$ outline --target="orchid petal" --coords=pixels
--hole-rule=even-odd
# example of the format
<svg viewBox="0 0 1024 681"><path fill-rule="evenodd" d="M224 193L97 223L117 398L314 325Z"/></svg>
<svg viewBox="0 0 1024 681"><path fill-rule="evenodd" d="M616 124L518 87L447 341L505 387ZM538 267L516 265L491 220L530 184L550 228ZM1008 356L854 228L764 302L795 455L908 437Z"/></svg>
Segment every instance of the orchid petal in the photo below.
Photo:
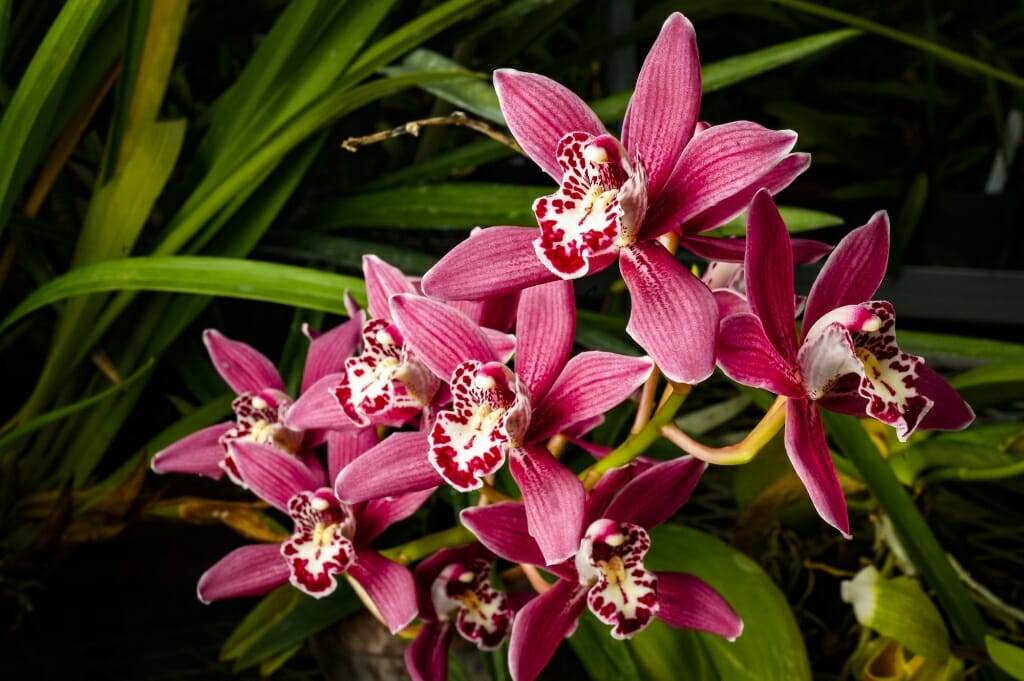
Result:
<svg viewBox="0 0 1024 681"><path fill-rule="evenodd" d="M485 506L466 508L460 514L461 521L479 540L488 549L495 554L512 562L542 566L546 564L536 539L529 533L526 508L522 502L500 502Z"/></svg>
<svg viewBox="0 0 1024 681"><path fill-rule="evenodd" d="M516 353L515 372L528 388L532 399L537 402L541 400L566 364L571 354L575 331L575 306L572 283L567 281L558 281L524 290L520 298L517 328L518 347Z"/></svg>
<svg viewBox="0 0 1024 681"><path fill-rule="evenodd" d="M806 393L798 375L798 364L787 360L777 352L766 336L760 320L751 313L738 313L722 320L718 337L718 364L727 376L740 384L768 390L776 394L791 397L804 397Z"/></svg>
<svg viewBox="0 0 1024 681"><path fill-rule="evenodd" d="M655 197L671 174L677 160L693 134L701 101L701 72L695 32L692 23L677 11L666 20L643 64L623 122L622 142L632 157L641 156L647 169L649 194Z"/></svg>
<svg viewBox="0 0 1024 681"><path fill-rule="evenodd" d="M277 370L269 359L247 344L229 339L215 329L207 329L203 334L203 340L216 370L230 387L238 394L259 392L266 389L285 391L285 386Z"/></svg>
<svg viewBox="0 0 1024 681"><path fill-rule="evenodd" d="M576 95L559 83L538 74L517 71L512 69L501 69L494 72L494 84L505 121L516 140L528 156L543 170L558 182L562 180L562 172L556 160L556 148L563 135L572 132L585 132L596 136L606 132L598 116Z"/></svg>
<svg viewBox="0 0 1024 681"><path fill-rule="evenodd" d="M537 228L498 226L478 231L452 249L424 275L422 285L425 294L443 299L476 300L509 293L559 279L537 258L533 243L537 235Z"/></svg>
<svg viewBox="0 0 1024 681"><path fill-rule="evenodd" d="M680 156L672 175L652 208L654 224L680 228L685 232L696 231L689 222L701 218L695 225L707 230L719 217L727 219L740 212L744 205L737 196L749 197L752 189L756 190L762 177L769 176L795 145L797 134L791 130L775 131L749 121L737 121L711 127L693 136ZM806 167L804 161L786 164L780 177L784 179L798 168ZM715 211L715 221L701 215L723 204L729 207L726 211ZM665 207L662 201L672 201L675 205L671 208Z"/></svg>
<svg viewBox="0 0 1024 681"><path fill-rule="evenodd" d="M388 319L390 315L388 303L391 295L404 293L416 295L416 289L403 272L374 255L363 255L363 267L368 305L367 309L373 318L379 318Z"/></svg>
<svg viewBox="0 0 1024 681"><path fill-rule="evenodd" d="M372 549L361 548L357 553L355 562L349 567L347 573L364 590L376 607L392 634L396 634L410 624L417 614L416 590L412 574L408 568L386 558Z"/></svg>
<svg viewBox="0 0 1024 681"><path fill-rule="evenodd" d="M693 575L682 573L656 572L658 580L658 596L660 608L656 618L672 626L713 633L734 642L743 632L743 621L724 598L712 587L702 580Z"/></svg>
<svg viewBox="0 0 1024 681"><path fill-rule="evenodd" d="M318 336L310 343L303 372L301 392L305 393L316 381L329 374L343 373L345 360L354 354L358 346L364 321L364 315L360 312L351 319Z"/></svg>
<svg viewBox="0 0 1024 681"><path fill-rule="evenodd" d="M789 235L785 225L768 191L763 189L755 195L748 212L747 251L744 264L748 285L747 295L753 313L759 318L766 336L774 347L789 364L796 360L796 345L793 261Z"/></svg>
<svg viewBox="0 0 1024 681"><path fill-rule="evenodd" d="M332 373L324 376L303 390L302 394L286 411L284 423L289 428L301 430L325 429L332 430L353 430L357 427L341 407L335 395L335 390L345 378L345 373Z"/></svg>
<svg viewBox="0 0 1024 681"><path fill-rule="evenodd" d="M680 245L696 255L709 260L733 263L743 263L746 252L746 238L728 237L716 237L685 233L680 237ZM816 262L832 251L832 246L826 243L809 239L791 239L793 261L800 264L804 264Z"/></svg>
<svg viewBox="0 0 1024 681"><path fill-rule="evenodd" d="M508 656L511 674L514 681L534 681L551 659L564 638L572 631L586 605L587 589L572 581L563 579L558 581L548 590L533 600L518 612L513 625Z"/></svg>
<svg viewBox="0 0 1024 681"><path fill-rule="evenodd" d="M276 544L245 545L232 551L219 560L200 577L197 588L198 599L206 604L223 599L264 594L279 586L288 582L289 572L287 564L280 554L280 546Z"/></svg>
<svg viewBox="0 0 1024 681"><path fill-rule="evenodd" d="M923 364L919 369L917 391L934 402L933 406L924 416L919 425L920 429L954 431L963 430L973 422L975 415L972 409L954 389L938 373Z"/></svg>
<svg viewBox="0 0 1024 681"><path fill-rule="evenodd" d="M510 331L515 322L519 297L519 291L512 292L479 300L448 300L449 304L459 310L483 328L506 332ZM481 231L478 227L474 232Z"/></svg>
<svg viewBox="0 0 1024 681"><path fill-rule="evenodd" d="M636 244L621 251L620 270L632 297L632 307L626 332L650 355L666 377L673 381L694 384L702 381L713 373L715 361L715 339L718 323L718 309L710 290L657 242Z"/></svg>
<svg viewBox="0 0 1024 681"><path fill-rule="evenodd" d="M409 517L419 510L434 492L435 488L429 489L396 496L370 500L358 513L356 525L356 539L359 544L368 544L382 532L392 525Z"/></svg>
<svg viewBox="0 0 1024 681"><path fill-rule="evenodd" d="M501 332L491 328L481 327L481 331L484 337L492 348L497 357L499 362L505 363L512 357L516 350L516 337L512 334Z"/></svg>
<svg viewBox="0 0 1024 681"><path fill-rule="evenodd" d="M353 461L341 471L335 482L335 492L339 499L349 504L390 496L426 490L435 487L441 482L441 478L427 460L428 445L426 432L395 432Z"/></svg>
<svg viewBox="0 0 1024 681"><path fill-rule="evenodd" d="M729 289L718 289L712 291L718 310L720 320L724 320L732 315L745 313L752 314L750 308L748 300L744 295ZM722 351L720 343L717 348L719 364L722 362L721 355Z"/></svg>
<svg viewBox="0 0 1024 681"><path fill-rule="evenodd" d="M448 660L448 649L451 645L454 628L450 623L445 623L428 621L424 623L416 637L405 650L404 657L407 670L413 681L443 681L447 680Z"/></svg>
<svg viewBox="0 0 1024 681"><path fill-rule="evenodd" d="M201 475L215 479L220 479L224 473L220 465L225 455L225 448L220 442L220 438L235 425L232 421L210 426L173 443L156 454L149 465L155 473L189 473Z"/></svg>
<svg viewBox="0 0 1024 681"><path fill-rule="evenodd" d="M510 471L522 492L530 533L536 540L547 565L563 562L577 552L582 531L585 491L579 479L542 445L510 450Z"/></svg>
<svg viewBox="0 0 1024 681"><path fill-rule="evenodd" d="M603 517L622 523L630 523L648 529L655 527L670 518L689 498L707 464L689 455L656 464L633 478L615 495L604 512Z"/></svg>
<svg viewBox="0 0 1024 681"><path fill-rule="evenodd" d="M832 311L818 319L806 334L798 353L798 364L808 397L816 401L832 390L840 379L847 374L856 374L862 378L864 374L863 365L857 355L852 333L861 331L870 326L878 328L879 321L866 307L859 305L849 305Z"/></svg>
<svg viewBox="0 0 1024 681"><path fill-rule="evenodd" d="M256 495L287 514L289 499L300 492L319 489L321 483L311 471L295 457L271 446L237 440L229 443L229 450L243 480Z"/></svg>
<svg viewBox="0 0 1024 681"><path fill-rule="evenodd" d="M329 480L334 481L339 473L353 461L378 443L377 429L373 426L359 429L339 431L327 431L327 455Z"/></svg>
<svg viewBox="0 0 1024 681"><path fill-rule="evenodd" d="M881 211L874 214L866 224L852 231L840 241L819 273L808 297L804 315L804 325L805 333L819 318L833 309L867 301L874 295L884 277L888 262L889 242L889 221L886 213Z"/></svg>
<svg viewBox="0 0 1024 681"><path fill-rule="evenodd" d="M447 381L460 363L472 360L485 362L497 360L497 355L478 326L459 311L442 303L423 297L403 294L391 297L391 313L406 342L429 369L441 379Z"/></svg>
<svg viewBox="0 0 1024 681"><path fill-rule="evenodd" d="M805 486L813 504L821 518L837 529L847 538L851 536L845 498L825 440L824 430L816 407L811 401L800 399L788 399L787 404L785 435L785 448L797 474Z"/></svg>
<svg viewBox="0 0 1024 681"><path fill-rule="evenodd" d="M621 402L642 385L650 374L653 364L648 357L631 357L600 351L585 351L571 358L539 404L534 407L532 420L528 433L529 442L542 441L574 425L606 412Z"/></svg>

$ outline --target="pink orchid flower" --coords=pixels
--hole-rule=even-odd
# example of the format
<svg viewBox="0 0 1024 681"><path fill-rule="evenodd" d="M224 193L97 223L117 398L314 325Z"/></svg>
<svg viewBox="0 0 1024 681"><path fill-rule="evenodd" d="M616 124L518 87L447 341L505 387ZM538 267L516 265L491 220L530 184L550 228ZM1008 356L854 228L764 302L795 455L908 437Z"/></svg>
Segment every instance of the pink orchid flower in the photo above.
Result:
<svg viewBox="0 0 1024 681"><path fill-rule="evenodd" d="M310 596L321 598L335 592L338 577L347 573L366 593L393 634L410 624L417 612L414 581L408 569L384 557L369 546L372 540L392 524L410 516L425 502L433 490L353 505L341 503L327 485L327 477L310 469L297 459L269 446L245 441L235 441L230 444L239 471L256 495L292 519L294 526L293 534L281 544L246 545L232 551L205 572L199 580L197 594L204 604L228 598L263 594L287 582ZM358 456L368 443L363 432L330 434L327 446L342 450L329 457L332 475L336 473L334 466L344 465Z"/></svg>
<svg viewBox="0 0 1024 681"><path fill-rule="evenodd" d="M818 276L807 299L801 334L794 331L793 263L788 232L767 190L756 193L748 214L747 292L752 312L733 315L722 321L719 336L719 365L728 376L742 384L763 388L786 397L785 447L821 518L849 536L849 521L844 498L825 439L817 405L844 413L870 416L893 427L902 442L917 428L955 430L966 428L975 418L971 409L939 375L924 365L924 359L901 351L896 343L894 310L890 302L871 300L886 272L889 244L889 223L885 212L876 213L868 223L847 235L834 250Z"/></svg>
<svg viewBox="0 0 1024 681"><path fill-rule="evenodd" d="M513 618L513 608L509 596L493 587L489 577L496 557L479 544L475 543L462 547L442 550L418 564L414 572L419 602L419 615L423 623L415 639L405 651L406 667L414 681L444 681L447 677L447 654L455 632L482 651L497 649L508 636Z"/></svg>
<svg viewBox="0 0 1024 681"><path fill-rule="evenodd" d="M242 441L269 445L289 454L297 455L310 466L319 466L311 449L323 441L323 432L300 428L286 422L289 410L293 405L280 374L269 359L247 344L229 339L211 328L203 333L203 339L215 368L224 380L239 396L231 403L236 420L210 426L174 443L155 455L151 463L152 471L159 473L177 472L197 474L219 479L226 473L237 484L246 487L231 456L230 442ZM311 339L302 380L302 390L306 391L322 377L338 371L357 344L362 315L350 302L351 319L323 334L303 328Z"/></svg>
<svg viewBox="0 0 1024 681"><path fill-rule="evenodd" d="M429 429L416 433L395 433L344 470L335 483L338 497L351 502L438 485L439 477L460 491L477 489L509 459L511 473L522 491L530 526L548 562L560 562L577 551L584 491L577 477L547 451L546 439L580 424L589 424L638 388L652 371L650 359L627 357L604 352L584 352L570 359L575 329L575 310L571 282L557 281L525 290L519 300L515 372L506 367L475 323L449 306L423 297L398 295L391 300L392 315L408 342L436 375L451 377L452 409L439 412Z"/></svg>
<svg viewBox="0 0 1024 681"><path fill-rule="evenodd" d="M572 633L579 617L587 606L598 619L612 626L611 635L618 639L629 639L656 618L670 625L711 632L733 640L742 633L742 621L720 594L702 580L690 574L649 571L642 563L652 541L647 531L671 517L691 494L706 465L690 456L648 466L633 465L608 472L588 495L584 510L586 528L577 535L577 552L566 561L545 568L559 579L520 611L514 620L509 651L510 670L515 681L533 681L549 661L563 638ZM543 558L535 540L527 532L525 510L520 503L506 502L463 510L462 521L490 551L512 562L541 565Z"/></svg>
<svg viewBox="0 0 1024 681"><path fill-rule="evenodd" d="M557 279L571 280L610 266L617 259L632 300L628 332L653 358L665 375L676 382L698 383L714 371L717 308L708 288L689 272L656 238L668 232L679 232L681 245L704 257L721 260L742 260L744 240L707 238L699 233L720 225L743 211L758 187L781 191L810 164L807 154L790 154L797 138L793 131L772 131L754 123L742 121L707 127L697 125L702 86L694 27L677 12L668 18L644 63L625 117L621 142L608 133L594 112L568 89L543 76L506 69L495 72L494 81L506 123L526 154L561 186L554 194L540 198L533 204L541 235L532 228L501 226L484 229L457 246L423 277L424 292L445 299L479 299ZM819 258L826 251L810 241L797 254L802 260Z"/></svg>

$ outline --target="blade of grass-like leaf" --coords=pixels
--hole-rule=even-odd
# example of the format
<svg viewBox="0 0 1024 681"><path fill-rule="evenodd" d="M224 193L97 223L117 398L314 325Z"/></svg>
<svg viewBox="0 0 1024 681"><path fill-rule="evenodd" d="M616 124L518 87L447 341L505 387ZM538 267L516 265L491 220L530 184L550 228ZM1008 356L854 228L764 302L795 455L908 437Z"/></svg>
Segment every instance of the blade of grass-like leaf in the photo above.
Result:
<svg viewBox="0 0 1024 681"><path fill-rule="evenodd" d="M839 448L854 464L868 487L894 526L901 542L913 562L936 593L958 636L967 644L980 649L984 646L985 624L969 593L952 567L941 546L905 489L901 486L886 460L879 454L867 433L856 418L821 410L821 414L828 431L838 444Z"/></svg>
<svg viewBox="0 0 1024 681"><path fill-rule="evenodd" d="M0 120L0 138L4 145L4 153L0 158L0 234L6 224L14 199L21 189L16 174L26 142L39 122L39 115L51 98L61 95L57 88L67 82L62 77L69 69L73 68L90 34L94 23L105 8L106 3L98 0L69 0L60 11L29 64Z"/></svg>
<svg viewBox="0 0 1024 681"><path fill-rule="evenodd" d="M790 233L796 233L844 224L842 218L824 212L795 207L780 206L779 211ZM746 234L746 214L744 213L719 228L705 233L711 236L741 236Z"/></svg>
<svg viewBox="0 0 1024 681"><path fill-rule="evenodd" d="M771 2L801 11L834 20L863 31L873 33L907 45L932 55L948 65L974 72L1000 80L1018 88L1024 88L1024 78L917 36L853 15L828 7L801 0L768 0Z"/></svg>
<svg viewBox="0 0 1024 681"><path fill-rule="evenodd" d="M12 4L11 0L0 0L0 66L2 66L4 57L6 53L7 41L9 33L11 18Z"/></svg>
<svg viewBox="0 0 1024 681"><path fill-rule="evenodd" d="M345 315L342 294L348 289L361 303L365 303L364 285L361 279L294 266L229 258L194 256L154 256L105 261L81 267L56 278L23 300L0 326L0 332L31 312L64 299L93 293L109 291L162 291L206 295L216 295L284 304Z"/></svg>
<svg viewBox="0 0 1024 681"><path fill-rule="evenodd" d="M509 147L488 139L481 139L438 154L427 159L377 177L360 186L361 190L370 191L403 185L446 180L453 177L466 175L480 165L505 158L513 153Z"/></svg>
<svg viewBox="0 0 1024 681"><path fill-rule="evenodd" d="M315 215L313 228L320 230L343 229L357 227L385 227L398 229L421 228L445 228L462 229L482 225L536 225L532 207L535 198L551 192L549 187L541 187L480 183L446 183L426 186L396 188L373 193L361 193L329 203Z"/></svg>
<svg viewBox="0 0 1024 681"><path fill-rule="evenodd" d="M495 123L503 125L504 121L495 91L490 81L490 75L468 70L456 62L436 52L425 49L417 49L404 58L401 65L386 67L385 72L390 74L414 71L433 70L464 71L467 77L443 82L424 84L423 89L439 98L452 104L459 109L467 111Z"/></svg>
<svg viewBox="0 0 1024 681"><path fill-rule="evenodd" d="M287 584L268 593L249 613L238 625L224 642L218 656L220 661L228 661L237 659L243 655L253 643L278 621L294 608L303 597L302 592Z"/></svg>
<svg viewBox="0 0 1024 681"><path fill-rule="evenodd" d="M906 351L929 358L951 358L960 359L967 358L986 363L1011 360L1024 361L1024 344L973 337L903 330L900 330L900 344Z"/></svg>
<svg viewBox="0 0 1024 681"><path fill-rule="evenodd" d="M354 271L361 271L363 254L374 254L409 275L422 275L437 261L434 257L393 245L313 232L292 230L288 232L272 232L256 252L282 256L294 261L304 261L325 263Z"/></svg>
<svg viewBox="0 0 1024 681"><path fill-rule="evenodd" d="M82 410L97 404L125 390L129 386L140 378L152 368L153 362L149 361L143 367L120 383L101 392L71 404L41 415L4 434L0 439L0 462L14 449L4 449L11 444L50 424L65 418Z"/></svg>

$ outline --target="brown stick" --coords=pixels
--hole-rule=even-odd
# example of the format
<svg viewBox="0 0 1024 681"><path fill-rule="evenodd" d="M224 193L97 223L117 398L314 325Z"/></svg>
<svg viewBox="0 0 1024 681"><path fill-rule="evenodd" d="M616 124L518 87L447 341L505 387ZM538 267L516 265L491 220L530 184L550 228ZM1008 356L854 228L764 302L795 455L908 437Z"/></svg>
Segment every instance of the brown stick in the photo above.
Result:
<svg viewBox="0 0 1024 681"><path fill-rule="evenodd" d="M447 116L429 118L412 121L385 131L363 136L350 137L342 142L341 147L349 152L356 152L359 147L365 146L406 135L418 136L422 128L450 126L465 127L480 133L512 149L518 153L524 153L521 148L512 137L497 130L487 123L471 118L461 111L456 111Z"/></svg>

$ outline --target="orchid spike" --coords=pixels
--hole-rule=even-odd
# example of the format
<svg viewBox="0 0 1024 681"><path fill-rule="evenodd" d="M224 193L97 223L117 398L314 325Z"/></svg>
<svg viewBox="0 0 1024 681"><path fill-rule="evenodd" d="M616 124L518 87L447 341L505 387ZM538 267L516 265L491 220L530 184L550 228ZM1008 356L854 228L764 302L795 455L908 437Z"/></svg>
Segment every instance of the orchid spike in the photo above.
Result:
<svg viewBox="0 0 1024 681"><path fill-rule="evenodd" d="M559 578L551 587L524 607L517 615L513 625L508 659L514 681L533 681L551 658L562 638L570 634L583 610L588 607L598 619L610 625L613 638L628 639L648 626L654 618L670 624L711 632L732 640L742 633L742 620L715 590L693 575L650 571L642 562L651 544L648 530L669 518L688 499L706 465L690 456L666 462L631 466L608 473L588 495L584 511L585 529L578 534L578 550L566 561L544 568ZM527 531L526 511L520 503L505 502L462 511L462 522L494 553L513 562L534 563L541 551Z"/></svg>
<svg viewBox="0 0 1024 681"><path fill-rule="evenodd" d="M156 473L179 472L198 474L218 479L225 474L238 485L246 488L246 483L238 471L231 453L231 443L241 441L267 445L288 454L299 457L308 465L317 466L312 449L323 441L324 432L314 429L298 428L288 422L289 412L294 405L277 370L269 359L247 344L229 339L216 330L204 331L203 339L215 368L224 380L238 395L231 405L236 420L211 426L172 444L154 456L151 466ZM312 334L303 377L303 389L307 388L323 377L339 370L346 357L355 349L362 320L358 313L350 320L323 334Z"/></svg>
<svg viewBox="0 0 1024 681"><path fill-rule="evenodd" d="M707 127L696 125L701 96L700 67L694 28L681 13L669 16L641 69L625 118L621 142L609 134L586 104L566 88L540 75L502 69L493 78L506 123L526 154L560 185L556 192L533 203L540 234L532 229L502 226L486 229L457 246L423 277L424 292L445 299L480 299L558 279L571 280L604 269L617 260L633 303L627 331L672 381L698 383L711 375L715 361L716 305L707 287L689 272L656 238L670 231L681 234L681 244L701 256L713 251L716 259L742 260L743 242L698 236L743 211L757 188L767 187L774 193L786 187L810 163L807 155L790 153L797 139L793 131L773 131L747 121ZM817 249L809 258L819 257L824 251Z"/></svg>
<svg viewBox="0 0 1024 681"><path fill-rule="evenodd" d="M821 517L848 537L850 528L845 501L827 446L817 407L869 416L895 427L899 440L906 440L916 428L963 429L974 419L970 407L918 357L901 351L896 343L894 310L889 302L871 300L886 272L890 228L885 212L876 213L868 223L847 235L828 258L807 299L800 337L794 329L793 264L788 232L767 190L756 194L748 214L747 292L752 312L736 314L722 320L719 336L719 364L727 375L742 384L763 388L787 398L785 433L786 450Z"/></svg>
<svg viewBox="0 0 1024 681"><path fill-rule="evenodd" d="M324 476L277 449L251 442L235 441L230 444L234 459L242 476L256 495L290 517L295 527L291 536L272 550L263 546L245 546L230 553L204 573L199 582L198 595L203 602L263 593L286 582L316 599L328 596L336 590L338 577L346 575L355 581L369 597L393 634L407 626L416 615L417 608L413 578L408 569L383 557L370 547L370 542L390 525L411 515L424 503L433 490L355 505L341 503L326 484Z"/></svg>

